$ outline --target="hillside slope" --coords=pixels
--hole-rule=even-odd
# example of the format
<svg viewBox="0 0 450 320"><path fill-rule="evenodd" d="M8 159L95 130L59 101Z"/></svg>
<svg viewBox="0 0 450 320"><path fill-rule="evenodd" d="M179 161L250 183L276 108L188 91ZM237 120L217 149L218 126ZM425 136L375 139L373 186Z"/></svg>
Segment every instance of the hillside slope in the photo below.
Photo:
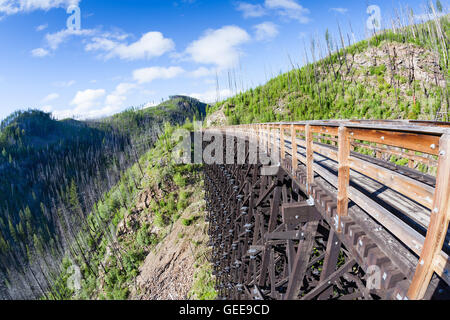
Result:
<svg viewBox="0 0 450 320"><path fill-rule="evenodd" d="M85 249L86 255L67 253L59 279L46 297L50 299L131 299L135 300L148 299L212 299L216 296L211 273L211 267L207 259L209 249L207 232L208 226L205 220L205 205L202 176L198 165L180 165L175 163L173 156L175 142L171 140L175 127L166 126L164 134L160 137L155 146L140 158L139 162L126 171L119 182L94 206L94 210L87 218L90 228L94 232L98 246L91 242ZM78 270L79 287L71 285L69 279L77 275ZM79 233L79 238L89 238L88 230ZM188 123L185 128L193 129Z"/></svg>
<svg viewBox="0 0 450 320"><path fill-rule="evenodd" d="M291 71L274 78L263 85L242 93L215 105L208 113L208 125L305 120L330 119L402 119L441 120L448 121L449 101L448 82L450 78L448 63L450 29L449 14L439 19L420 25L415 25L394 30L385 30L368 40L345 46L343 39L338 51L334 49L338 47L327 32L325 44L321 46L315 38L312 43L307 65L301 68L294 67Z"/></svg>
<svg viewBox="0 0 450 320"><path fill-rule="evenodd" d="M55 120L49 114L39 111L16 112L2 122L0 136L0 298L28 299L40 297L52 283L59 272L60 262L67 250L81 253L85 243L93 239L76 239L75 236L80 229L86 228L86 217L96 202L119 181L124 171L152 146L162 132L164 123L178 124L184 123L186 119L202 119L205 113L206 105L192 98L176 96L158 106L141 110L131 109L112 117L95 121Z"/></svg>

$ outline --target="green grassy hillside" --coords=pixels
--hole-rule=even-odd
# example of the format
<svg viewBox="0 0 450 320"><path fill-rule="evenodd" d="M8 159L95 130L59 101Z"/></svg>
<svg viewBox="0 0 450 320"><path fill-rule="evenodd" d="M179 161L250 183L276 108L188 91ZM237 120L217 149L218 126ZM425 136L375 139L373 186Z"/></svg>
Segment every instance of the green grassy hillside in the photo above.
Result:
<svg viewBox="0 0 450 320"><path fill-rule="evenodd" d="M39 298L59 272L59 264L66 251L72 246L72 251L80 254L89 239L75 239L75 235L86 226L86 218L95 203L120 180L123 173L143 154L149 150L162 132L165 123L178 124L183 123L188 119L201 119L205 116L206 105L192 98L176 96L158 106L144 109L131 109L108 118L94 121L56 120L50 114L35 110L16 112L3 121L0 127L0 298Z"/></svg>
<svg viewBox="0 0 450 320"><path fill-rule="evenodd" d="M308 55L309 64L301 68L293 67L291 71L274 78L265 84L237 95L217 104L207 112L210 118L214 118L214 113L226 114L228 124L283 121L327 119L415 119L432 120L436 119L448 121L449 101L448 83L449 79L448 61L450 30L449 15L421 25L415 25L399 29L383 31L371 38L352 45L346 44L343 39L338 49L327 31L323 47L326 47L326 57L319 61L318 39L312 40L311 51Z"/></svg>

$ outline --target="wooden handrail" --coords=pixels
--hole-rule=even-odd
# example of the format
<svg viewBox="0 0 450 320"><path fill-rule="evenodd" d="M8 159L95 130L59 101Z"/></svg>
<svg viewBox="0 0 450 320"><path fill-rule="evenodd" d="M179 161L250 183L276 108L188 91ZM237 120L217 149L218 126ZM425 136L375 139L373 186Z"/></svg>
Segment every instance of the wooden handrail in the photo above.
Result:
<svg viewBox="0 0 450 320"><path fill-rule="evenodd" d="M430 224L428 228L423 248L420 256L418 265L410 287L408 291L408 299L419 299L423 298L432 276L436 269L436 263L440 254L447 233L448 225L450 221L450 135L446 134L441 137L440 142L439 158L437 180L433 203L433 207Z"/></svg>
<svg viewBox="0 0 450 320"><path fill-rule="evenodd" d="M311 197L311 186L314 182L314 174L318 173L338 189L338 218L346 216L348 211L348 202L351 198L355 203L385 226L414 252L420 256L418 264L407 295L409 299L422 299L434 272L450 285L448 273L449 258L442 250L450 220L450 123L402 121L311 121L307 122L259 124L251 126L237 126L231 127L255 138L265 146L268 152L280 151L280 159L285 159L287 154L285 130L290 130L287 141L291 143L290 154L292 161L292 171L296 171L299 160L305 164L307 173L307 192ZM438 157L436 184L435 188L403 175L350 155L350 147L353 140L358 140L420 152ZM350 177L350 169L361 173L370 178L375 180L431 210L430 221L425 238L409 226L399 227L403 222L349 185ZM337 179L314 163L314 152L338 162L338 175ZM314 138L327 138L320 135L338 136L338 150L314 143ZM427 158L410 154L410 160L426 162ZM306 149L306 158L298 153L298 144ZM304 135L305 140L298 140L299 135ZM381 150L387 153L393 150ZM427 164L433 164L432 158ZM367 202L373 206L367 208ZM340 223L336 225L339 232ZM367 144L367 148L374 147ZM397 151L397 155L404 154ZM335 141L335 137L329 139Z"/></svg>

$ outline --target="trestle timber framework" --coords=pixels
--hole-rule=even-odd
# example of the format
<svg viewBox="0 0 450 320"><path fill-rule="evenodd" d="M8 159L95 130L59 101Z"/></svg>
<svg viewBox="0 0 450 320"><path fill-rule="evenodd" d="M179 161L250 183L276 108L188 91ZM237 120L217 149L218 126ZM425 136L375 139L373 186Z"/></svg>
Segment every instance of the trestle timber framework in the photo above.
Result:
<svg viewBox="0 0 450 320"><path fill-rule="evenodd" d="M222 299L422 299L448 297L449 273L448 245L446 241L450 212L450 132L448 123L408 122L318 122L260 124L211 129L210 131L245 141L246 160L250 155L250 144L261 145L266 153L280 156L269 165L281 165L275 175L260 175L264 164L213 164L204 166L206 195L210 226L209 232L218 291ZM355 174L360 174L407 199L429 212L424 235L419 231L419 218L397 207L393 209L375 196L354 183ZM387 153L409 158L408 168L399 168L382 159L354 152L362 145L376 152L376 157ZM437 167L436 178L419 173L415 168L420 163ZM327 161L334 163L331 169L327 167Z"/></svg>

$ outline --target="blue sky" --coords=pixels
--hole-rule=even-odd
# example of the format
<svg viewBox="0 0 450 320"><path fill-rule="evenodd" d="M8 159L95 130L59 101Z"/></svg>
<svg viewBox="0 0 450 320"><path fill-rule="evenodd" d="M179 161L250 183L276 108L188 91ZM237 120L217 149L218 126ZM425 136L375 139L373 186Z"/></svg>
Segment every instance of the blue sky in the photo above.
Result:
<svg viewBox="0 0 450 320"><path fill-rule="evenodd" d="M395 1L361 0L341 1L269 0L5 0L0 0L0 120L17 109L37 108L52 112L59 118L74 116L82 119L105 116L121 111L130 106L153 105L173 94L187 94L209 103L217 100L217 78L220 98L234 94L236 90L246 89L263 83L268 79L290 68L290 60L301 66L305 62L304 43L308 48L312 36L323 40L326 28L338 41L338 21L344 34L360 41L367 33L367 21L373 13L367 14L367 8L374 5L380 7L381 26L388 26L396 9L404 8L407 3L417 14L424 13L424 0ZM81 29L67 29L67 19L72 15L65 12L70 5L79 6ZM230 74L233 81L233 88L229 84Z"/></svg>

